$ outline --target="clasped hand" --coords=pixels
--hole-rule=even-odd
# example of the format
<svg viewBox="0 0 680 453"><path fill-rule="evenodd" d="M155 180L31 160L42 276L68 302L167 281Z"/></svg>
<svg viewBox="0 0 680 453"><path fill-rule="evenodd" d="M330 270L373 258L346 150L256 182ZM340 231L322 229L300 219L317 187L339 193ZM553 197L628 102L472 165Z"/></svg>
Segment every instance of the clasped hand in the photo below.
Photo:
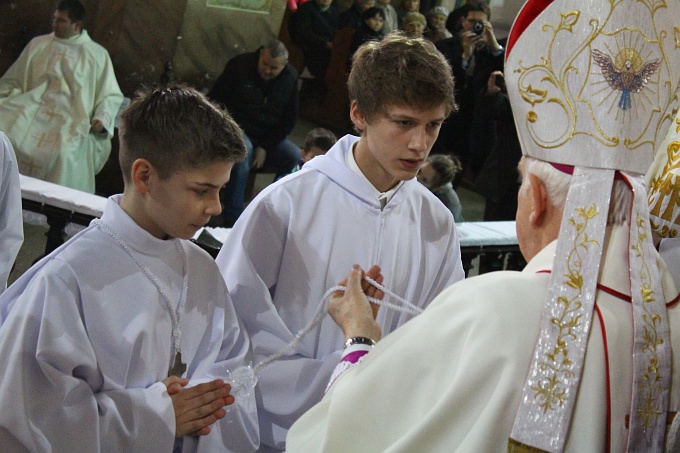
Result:
<svg viewBox="0 0 680 453"><path fill-rule="evenodd" d="M188 379L171 376L163 381L172 400L176 422L176 438L186 435L197 436L203 436L210 433L210 425L225 417L226 413L223 407L234 403L235 399L230 394L231 386L220 379L205 383L189 388L184 387L190 383Z"/></svg>

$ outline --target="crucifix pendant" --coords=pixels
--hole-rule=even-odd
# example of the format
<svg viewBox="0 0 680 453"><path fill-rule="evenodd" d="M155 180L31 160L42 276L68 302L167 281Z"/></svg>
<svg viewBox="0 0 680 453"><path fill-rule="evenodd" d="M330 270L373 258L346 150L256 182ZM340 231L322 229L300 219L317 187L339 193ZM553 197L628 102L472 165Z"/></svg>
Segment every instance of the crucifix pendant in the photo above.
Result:
<svg viewBox="0 0 680 453"><path fill-rule="evenodd" d="M186 371L186 364L182 360L181 352L177 352L177 353L174 359L173 365L168 372L168 376L173 376L182 377Z"/></svg>

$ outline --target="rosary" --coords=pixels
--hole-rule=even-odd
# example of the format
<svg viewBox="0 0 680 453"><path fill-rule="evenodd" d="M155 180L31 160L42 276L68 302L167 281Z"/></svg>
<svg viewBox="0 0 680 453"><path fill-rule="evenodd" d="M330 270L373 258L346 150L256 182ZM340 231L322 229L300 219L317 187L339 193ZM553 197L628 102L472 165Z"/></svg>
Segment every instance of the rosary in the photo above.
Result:
<svg viewBox="0 0 680 453"><path fill-rule="evenodd" d="M180 319L186 302L188 286L188 264L186 254L179 240L174 241L182 256L183 264L183 280L180 301L176 311L173 307L169 297L160 285L160 283L147 267L140 261L137 255L122 238L119 237L107 224L97 218L93 223L99 226L102 230L113 238L128 254L132 259L141 269L147 277L158 290L170 314L172 325L173 352L174 360L168 372L168 376L176 376L181 377L186 370L186 364L182 361L180 340L181 336Z"/></svg>
<svg viewBox="0 0 680 453"><path fill-rule="evenodd" d="M181 337L180 318L186 302L188 285L188 266L186 253L178 239L175 243L182 256L183 262L183 281L180 302L175 312L169 298L154 275L139 259L136 253L105 223L98 219L92 222L117 241L140 268L161 294L170 314L172 325L173 353L176 353L173 365L169 371L169 375L182 376L186 370L186 364L182 362L180 341ZM230 383L232 388L231 394L237 398L244 398L248 396L257 383L257 373L298 346L304 337L319 324L327 312L327 302L333 292L346 290L346 286L333 286L324 294L312 320L294 336L293 340L278 352L270 356L253 366L245 365L239 367L232 371L225 370L227 377L226 381ZM388 296L399 302L398 304L371 297L366 297L370 302L398 311L415 315L421 314L423 310L392 292L372 278L365 276L365 280Z"/></svg>
<svg viewBox="0 0 680 453"><path fill-rule="evenodd" d="M309 332L319 324L327 312L327 302L333 292L346 290L346 286L333 286L324 294L312 320L294 336L293 340L278 352L270 356L253 366L247 365L241 366L233 371L227 371L227 380L231 385L232 389L231 394L237 397L243 398L248 396L257 383L257 373L295 348ZM411 303L392 292L372 278L365 276L365 280L388 296L399 302L398 304L366 296L370 302L401 312L416 315L422 313L423 309Z"/></svg>

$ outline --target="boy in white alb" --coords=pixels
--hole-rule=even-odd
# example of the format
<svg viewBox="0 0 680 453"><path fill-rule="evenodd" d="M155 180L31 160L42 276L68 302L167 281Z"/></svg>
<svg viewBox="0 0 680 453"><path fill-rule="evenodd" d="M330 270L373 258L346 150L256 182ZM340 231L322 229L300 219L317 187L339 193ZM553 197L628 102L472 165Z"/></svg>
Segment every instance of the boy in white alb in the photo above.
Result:
<svg viewBox="0 0 680 453"><path fill-rule="evenodd" d="M23 226L21 192L17 162L11 143L4 133L0 132L0 295L5 290L8 277L23 242Z"/></svg>
<svg viewBox="0 0 680 453"><path fill-rule="evenodd" d="M311 320L324 293L346 276L347 269L356 262L367 269L375 264L381 267L386 287L422 309L443 289L464 277L457 234L451 213L415 177L438 135L440 125L455 106L453 94L454 85L449 66L432 44L424 40L392 35L379 42L369 42L356 51L348 88L352 101L350 115L361 137L346 135L325 154L306 163L303 169L268 187L253 201L233 228L217 260L238 314L251 338L256 362L280 351ZM291 352L258 374L258 412L263 449L283 450L287 429L301 415L321 398L331 373L340 360L344 336L328 316ZM378 312L378 322L385 335L410 320L413 315L384 308Z"/></svg>
<svg viewBox="0 0 680 453"><path fill-rule="evenodd" d="M210 256L186 240L220 211L219 190L228 180L232 165L246 155L239 128L231 118L193 89L173 86L142 93L122 115L120 160L125 182L125 193L109 198L102 217L33 267L0 297L0 355L4 372L0 375L0 407L7 408L0 415L0 446L9 451L129 452L212 451L254 451L259 443L256 408L252 396L235 402L224 379L227 372L249 360L249 341L236 316L224 284ZM183 376L168 376L171 368Z"/></svg>

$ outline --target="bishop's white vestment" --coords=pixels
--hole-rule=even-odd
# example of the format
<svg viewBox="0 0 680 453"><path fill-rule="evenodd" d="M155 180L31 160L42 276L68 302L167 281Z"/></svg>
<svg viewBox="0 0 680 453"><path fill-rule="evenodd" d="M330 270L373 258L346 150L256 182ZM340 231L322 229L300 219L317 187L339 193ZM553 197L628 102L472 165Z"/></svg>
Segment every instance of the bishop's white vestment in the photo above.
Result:
<svg viewBox="0 0 680 453"><path fill-rule="evenodd" d="M675 238L663 238L659 245L659 251L674 279L677 287L680 287L680 236Z"/></svg>
<svg viewBox="0 0 680 453"><path fill-rule="evenodd" d="M248 206L231 231L217 259L237 312L251 338L256 363L283 349L312 318L325 292L346 277L354 263L366 269L375 264L381 266L385 287L419 307L426 307L445 287L464 278L458 238L452 215L431 192L414 179L403 183L382 210L373 186L347 166L345 156L359 138L348 135L338 141L326 155L314 158L299 171L269 186ZM283 449L287 430L294 421L321 398L334 368L340 359L344 336L330 317L326 316L320 324L306 336L295 350L259 372L258 395L258 410L262 445ZM382 307L377 319L385 336L408 321L414 316Z"/></svg>
<svg viewBox="0 0 680 453"><path fill-rule="evenodd" d="M60 452L172 452L175 445L175 416L172 402L163 383L174 357L171 314L160 292L120 243L94 223L35 265L0 297L0 354L3 371L0 375L0 440L3 451ZM223 281L212 258L194 244L179 239L160 240L139 227L118 205L119 195L107 201L102 221L129 246L137 258L156 277L175 310L180 302L185 270L177 241L187 255L188 288L186 303L180 317L181 351L191 385L225 377L225 370L232 370L250 360L249 341L236 316ZM198 438L186 436L181 439L180 451L254 451L259 443L255 402L253 395L236 403L224 419L217 422L208 436Z"/></svg>
<svg viewBox="0 0 680 453"><path fill-rule="evenodd" d="M322 401L299 419L289 432L287 443L288 452L482 452L505 452L538 334L556 248L556 240L536 255L522 272L505 271L486 274L463 281L448 288L417 318L382 340L363 358L363 362L339 376ZM565 452L625 452L632 377L632 324L628 265L628 227L616 227L608 231L597 299L575 411ZM677 412L680 407L680 298L671 277L656 255L663 277L664 293L668 306L673 354L673 372L669 411ZM610 449L606 450L607 432L611 432Z"/></svg>
<svg viewBox="0 0 680 453"><path fill-rule="evenodd" d="M8 277L23 242L23 227L21 190L16 158L10 142L4 133L0 132L0 295L5 290Z"/></svg>
<svg viewBox="0 0 680 453"><path fill-rule="evenodd" d="M20 173L90 193L95 191L94 175L101 170L110 153L115 119L123 99L108 52L89 37L84 29L80 34L68 39L60 39L51 34L39 36L30 41L17 60L0 79L0 128L10 139L17 155ZM90 126L93 119L102 120L107 133L90 133Z"/></svg>

